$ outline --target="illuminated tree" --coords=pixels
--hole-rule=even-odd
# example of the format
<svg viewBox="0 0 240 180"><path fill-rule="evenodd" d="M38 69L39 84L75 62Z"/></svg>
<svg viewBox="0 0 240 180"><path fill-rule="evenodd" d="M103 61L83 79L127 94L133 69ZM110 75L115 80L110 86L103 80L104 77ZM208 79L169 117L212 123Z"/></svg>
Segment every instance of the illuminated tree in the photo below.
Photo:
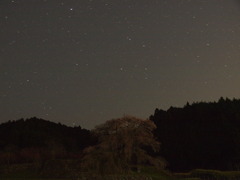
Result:
<svg viewBox="0 0 240 180"><path fill-rule="evenodd" d="M132 170L140 170L140 166L143 165L154 166L160 168L164 168L165 164L164 160L156 156L156 153L159 151L160 145L158 141L156 141L153 135L153 131L156 127L152 121L148 120L143 120L133 117L127 116L120 119L116 119L110 120L103 124L96 127L93 132L98 138L98 144L85 149L85 155L83 159L83 168L94 170L101 173L122 172L126 172Z"/></svg>

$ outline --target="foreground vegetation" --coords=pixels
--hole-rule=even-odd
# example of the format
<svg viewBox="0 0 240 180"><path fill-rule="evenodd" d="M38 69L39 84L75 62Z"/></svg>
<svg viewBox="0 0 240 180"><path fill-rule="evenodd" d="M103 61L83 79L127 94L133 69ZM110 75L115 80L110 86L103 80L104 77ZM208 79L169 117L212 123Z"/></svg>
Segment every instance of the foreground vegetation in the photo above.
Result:
<svg viewBox="0 0 240 180"><path fill-rule="evenodd" d="M32 165L21 165L15 166L16 167L12 167L12 171L11 173L1 174L0 179L3 180L96 180L147 180L176 180L180 178L176 178L169 173L165 171L161 171L154 169L156 168L148 167L141 167L142 171L140 172L135 172L133 171L126 174L107 174L101 175L93 173L83 173L75 174L75 176L72 176L66 177L66 173L64 178L59 177L55 178L46 177L46 175L40 174L34 169ZM60 172L57 172L55 168L55 172L52 172L54 177L54 173L58 174L58 176ZM13 174L13 168L15 168L15 172ZM59 169L59 171L60 171L64 169Z"/></svg>
<svg viewBox="0 0 240 180"><path fill-rule="evenodd" d="M178 178L195 178L205 180L239 180L240 178L240 171L226 171L210 170L200 169L196 169L186 173L175 173L174 176Z"/></svg>
<svg viewBox="0 0 240 180"><path fill-rule="evenodd" d="M240 180L240 171L224 171L212 170L196 169L186 173L171 173L165 170L157 170L156 168L150 167L142 166L140 172L132 171L125 174L116 173L102 174L102 175L95 173L79 173L78 170L73 171L74 167L68 167L65 166L66 169L57 165L61 162L57 162L50 164L53 166L52 171L39 172L38 166L33 164L25 164L13 165L10 167L5 167L5 172L3 167L1 168L0 179L3 180ZM76 162L71 162L70 164L75 165ZM69 165L69 162L63 162L61 164L65 163ZM72 170L70 172L69 168Z"/></svg>
<svg viewBox="0 0 240 180"><path fill-rule="evenodd" d="M38 178L53 180L61 180L62 177L66 180L94 179L105 180L129 179L148 180L187 180L191 179L212 180L235 180L240 179L240 131L240 100L235 99L231 100L221 98L218 102L208 103L200 103L188 104L182 108L171 108L166 111L156 109L155 113L151 116L149 120L144 120L130 116L126 116L122 118L110 120L90 131L80 127L68 127L59 123L55 123L41 119L33 118L7 122L0 125L0 179L3 180L35 180L41 180ZM176 173L168 173L168 170ZM212 169L217 169L222 171L212 170Z"/></svg>

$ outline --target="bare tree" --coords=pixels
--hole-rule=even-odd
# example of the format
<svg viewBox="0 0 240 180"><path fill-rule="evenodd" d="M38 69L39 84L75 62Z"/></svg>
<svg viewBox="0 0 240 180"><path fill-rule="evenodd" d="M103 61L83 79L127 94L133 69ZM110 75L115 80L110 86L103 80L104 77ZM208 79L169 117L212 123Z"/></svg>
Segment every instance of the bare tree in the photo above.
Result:
<svg viewBox="0 0 240 180"><path fill-rule="evenodd" d="M160 143L154 138L153 131L156 127L152 121L148 120L143 120L130 116L126 116L122 118L110 120L103 124L96 127L92 132L97 136L99 141L97 145L85 149L84 153L85 153L82 166L88 169L94 170L100 173L111 173L120 172L118 173L128 172L133 169L140 170L139 167L143 165L154 166L162 169L165 167L165 163L163 159L159 157L152 156L153 153L149 153L149 151L154 152L158 152L160 148Z"/></svg>

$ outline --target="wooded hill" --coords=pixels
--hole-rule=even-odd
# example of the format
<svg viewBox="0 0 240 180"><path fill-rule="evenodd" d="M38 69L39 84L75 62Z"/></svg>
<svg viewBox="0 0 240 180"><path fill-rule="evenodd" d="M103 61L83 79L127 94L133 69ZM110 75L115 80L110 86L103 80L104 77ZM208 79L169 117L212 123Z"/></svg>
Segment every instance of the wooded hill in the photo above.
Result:
<svg viewBox="0 0 240 180"><path fill-rule="evenodd" d="M59 159L70 160L68 159L78 160L80 164L79 168L94 166L96 170L102 171L103 163L112 163L111 167L115 167L117 173L126 170L138 170L140 166L148 165L153 166L166 167L171 170L179 172L188 171L196 168L226 170L240 170L240 100L234 99L233 100L221 98L216 102L203 102L190 104L188 103L182 108L171 107L167 111L156 109L154 115L149 116L150 122L145 121L131 117L125 117L109 121L91 131L77 127L68 127L59 123L55 123L38 118L22 119L15 121L10 121L0 125L0 165L7 165L25 163L36 163L45 166L46 162L50 160ZM156 148L160 143L160 151ZM153 130L155 136L150 136ZM147 128L146 123L152 128ZM120 161L116 158L121 157Z"/></svg>
<svg viewBox="0 0 240 180"><path fill-rule="evenodd" d="M214 102L206 103L207 102L193 103L191 106L188 102L184 108L178 108L170 107L167 111L156 109L154 115L150 116L150 119L156 124L157 128L155 134L158 139L161 143L161 155L165 158L168 163L168 168L174 171L188 171L197 168L227 170L240 170L240 100L234 99L233 100L220 98L218 102Z"/></svg>
<svg viewBox="0 0 240 180"><path fill-rule="evenodd" d="M67 157L67 158L79 155L79 152L89 145L93 144L97 141L91 134L89 130L83 129L80 127L68 127L59 123L55 123L34 117L26 120L22 119L14 121L9 121L0 125L0 163L5 164L21 163L30 162L42 161L44 159L62 158Z"/></svg>

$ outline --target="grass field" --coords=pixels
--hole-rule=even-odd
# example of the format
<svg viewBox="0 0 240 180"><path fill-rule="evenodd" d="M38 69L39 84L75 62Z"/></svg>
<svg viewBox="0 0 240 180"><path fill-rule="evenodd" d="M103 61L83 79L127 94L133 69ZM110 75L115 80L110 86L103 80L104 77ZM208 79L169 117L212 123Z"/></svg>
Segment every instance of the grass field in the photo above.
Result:
<svg viewBox="0 0 240 180"><path fill-rule="evenodd" d="M67 176L65 173L64 176L55 176L56 174L52 171L49 172L52 174L46 174L50 176L43 176L46 177L54 177L52 178L39 178L40 176L35 171L34 173L34 169L28 169L29 165L22 165L14 167L14 171L11 171L4 175L1 171L0 174L0 180L240 180L240 171L224 171L210 170L196 169L191 171L187 173L172 173L165 171L160 171L150 167L141 167L141 172L132 172L127 174L107 175L101 176L97 174L81 174L81 173L76 176ZM54 178L56 177L66 177L64 178Z"/></svg>
<svg viewBox="0 0 240 180"><path fill-rule="evenodd" d="M240 171L226 171L210 170L200 169L196 169L186 173L178 173L174 174L176 178L177 177L181 179L184 178L186 179L189 178L195 178L205 180L240 180Z"/></svg>

